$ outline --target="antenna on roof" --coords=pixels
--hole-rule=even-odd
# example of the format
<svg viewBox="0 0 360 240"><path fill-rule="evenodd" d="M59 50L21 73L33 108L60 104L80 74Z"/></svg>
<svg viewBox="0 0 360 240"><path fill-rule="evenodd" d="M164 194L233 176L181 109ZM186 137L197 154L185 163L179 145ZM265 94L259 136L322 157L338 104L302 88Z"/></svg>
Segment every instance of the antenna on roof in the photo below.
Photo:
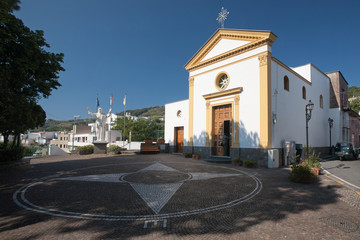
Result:
<svg viewBox="0 0 360 240"><path fill-rule="evenodd" d="M221 22L221 28L224 28L224 22L227 18L227 16L229 13L226 8L225 10L223 6L219 14L217 19L216 19L220 24Z"/></svg>

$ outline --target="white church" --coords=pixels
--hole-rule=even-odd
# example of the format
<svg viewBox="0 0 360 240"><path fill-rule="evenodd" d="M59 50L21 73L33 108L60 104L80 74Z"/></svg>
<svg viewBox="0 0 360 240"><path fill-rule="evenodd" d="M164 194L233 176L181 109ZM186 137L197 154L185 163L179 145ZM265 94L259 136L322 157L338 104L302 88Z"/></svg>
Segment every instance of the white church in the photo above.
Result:
<svg viewBox="0 0 360 240"><path fill-rule="evenodd" d="M312 64L291 68L273 56L272 46L277 37L270 31L223 29L218 29L184 67L189 73L189 98L185 100L171 103L165 105L165 139L170 145L171 151L175 153L198 153L203 158L233 159L239 157L243 159L256 160L259 166L267 166L269 150L280 149L280 159L284 141L291 141L306 147L306 123L305 108L311 99L313 106L311 117L308 123L309 143L315 149L322 152L329 151L329 118L338 120L344 117L341 108L330 108L330 92L331 82L329 77ZM333 130L333 144L345 137L341 135L344 123L334 124Z"/></svg>

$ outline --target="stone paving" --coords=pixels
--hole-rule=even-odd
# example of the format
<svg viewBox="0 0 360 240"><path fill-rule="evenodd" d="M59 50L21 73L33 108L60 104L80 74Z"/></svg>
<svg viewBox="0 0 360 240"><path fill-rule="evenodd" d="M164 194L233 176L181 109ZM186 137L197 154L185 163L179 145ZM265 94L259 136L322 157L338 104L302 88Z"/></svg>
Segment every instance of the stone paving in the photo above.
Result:
<svg viewBox="0 0 360 240"><path fill-rule="evenodd" d="M0 171L0 239L235 239L360 239L360 195L325 176L320 176L320 182L306 185L288 182L289 169L270 169L235 167L229 164L210 164L201 160L187 159L179 155L161 154L146 155L110 156L104 155L45 157L31 160L31 167L27 169Z"/></svg>

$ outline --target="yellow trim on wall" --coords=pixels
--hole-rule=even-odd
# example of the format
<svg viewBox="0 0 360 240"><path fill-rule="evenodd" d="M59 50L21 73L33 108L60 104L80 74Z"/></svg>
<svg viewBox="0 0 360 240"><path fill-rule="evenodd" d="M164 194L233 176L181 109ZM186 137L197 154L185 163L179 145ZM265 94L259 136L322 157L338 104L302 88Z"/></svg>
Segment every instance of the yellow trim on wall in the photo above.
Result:
<svg viewBox="0 0 360 240"><path fill-rule="evenodd" d="M239 94L243 91L241 87L239 88L233 89L221 92L205 95L203 95L206 101L206 140L205 147L211 147L212 142L212 138L213 132L212 133L213 115L213 107L231 104L232 109L233 135L232 148L240 148L239 141L239 102L240 98ZM233 95L232 97L226 98L221 98L229 95ZM229 101L216 103L214 102L223 101L225 100L233 100Z"/></svg>
<svg viewBox="0 0 360 240"><path fill-rule="evenodd" d="M188 134L188 146L193 146L193 117L194 93L194 77L190 77L189 80L189 117Z"/></svg>
<svg viewBox="0 0 360 240"><path fill-rule="evenodd" d="M235 103L234 110L235 119L234 124L234 132L232 146L234 148L238 148L240 147L239 140L239 107L240 95L238 94L236 94L234 99Z"/></svg>
<svg viewBox="0 0 360 240"><path fill-rule="evenodd" d="M267 45L272 46L272 45L276 38L276 35L269 31L249 31L237 30L219 29L204 45L192 58L185 66L185 70L191 71L208 66L215 63L252 50L257 48L261 46ZM234 49L213 57L204 61L202 61L205 57L216 45L221 39L232 39L239 40L250 41L249 43Z"/></svg>
<svg viewBox="0 0 360 240"><path fill-rule="evenodd" d="M210 147L211 146L210 141L210 126L212 126L211 122L210 124L210 119L211 119L209 114L211 113L210 107L211 105L210 100L207 100L206 103L206 140L205 145L206 147Z"/></svg>
<svg viewBox="0 0 360 240"><path fill-rule="evenodd" d="M262 52L245 58L229 63L215 68L210 69L201 73L196 74L192 75L192 77L196 77L210 72L215 71L234 64L244 61L254 58L258 58L257 57L264 54L266 52Z"/></svg>
<svg viewBox="0 0 360 240"><path fill-rule="evenodd" d="M205 100L209 100L215 98L224 97L230 95L237 94L241 93L243 89L242 87L239 87L237 88L226 90L219 92L203 95L203 96Z"/></svg>
<svg viewBox="0 0 360 240"><path fill-rule="evenodd" d="M259 147L264 148L272 148L272 135L271 112L271 52L268 52L258 57L259 61L260 79L260 138Z"/></svg>

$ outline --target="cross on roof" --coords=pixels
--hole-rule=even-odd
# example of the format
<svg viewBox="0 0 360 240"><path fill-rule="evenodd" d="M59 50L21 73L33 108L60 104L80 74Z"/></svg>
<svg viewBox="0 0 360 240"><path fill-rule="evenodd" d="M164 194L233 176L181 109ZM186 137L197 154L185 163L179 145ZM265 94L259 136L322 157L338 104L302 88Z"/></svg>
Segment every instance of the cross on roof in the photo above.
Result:
<svg viewBox="0 0 360 240"><path fill-rule="evenodd" d="M229 13L226 8L225 10L223 6L219 14L217 19L216 19L220 24L221 22L221 28L224 28L224 22L227 18L227 16Z"/></svg>

